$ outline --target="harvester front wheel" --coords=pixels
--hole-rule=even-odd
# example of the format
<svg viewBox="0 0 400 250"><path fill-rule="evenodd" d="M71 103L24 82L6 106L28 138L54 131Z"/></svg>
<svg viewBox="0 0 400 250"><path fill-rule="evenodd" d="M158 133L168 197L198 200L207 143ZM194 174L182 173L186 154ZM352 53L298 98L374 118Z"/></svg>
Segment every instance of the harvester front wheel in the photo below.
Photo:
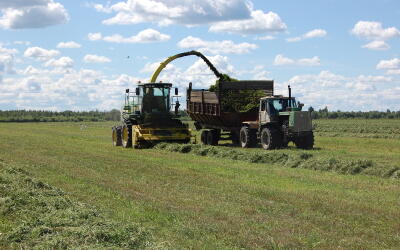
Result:
<svg viewBox="0 0 400 250"><path fill-rule="evenodd" d="M116 126L115 126L113 127L112 128L112 138L113 146L121 146L122 144L121 132L121 128Z"/></svg>
<svg viewBox="0 0 400 250"><path fill-rule="evenodd" d="M256 131L249 128L250 127L244 126L243 126L240 131L240 143L242 148L247 148L254 147L256 143Z"/></svg>
<svg viewBox="0 0 400 250"><path fill-rule="evenodd" d="M132 147L132 127L129 125L124 125L122 128L122 145L124 148L128 148Z"/></svg>
<svg viewBox="0 0 400 250"><path fill-rule="evenodd" d="M278 148L281 146L280 135L278 130L273 128L265 127L267 128L263 128L261 132L260 139L262 147L266 150L270 150Z"/></svg>

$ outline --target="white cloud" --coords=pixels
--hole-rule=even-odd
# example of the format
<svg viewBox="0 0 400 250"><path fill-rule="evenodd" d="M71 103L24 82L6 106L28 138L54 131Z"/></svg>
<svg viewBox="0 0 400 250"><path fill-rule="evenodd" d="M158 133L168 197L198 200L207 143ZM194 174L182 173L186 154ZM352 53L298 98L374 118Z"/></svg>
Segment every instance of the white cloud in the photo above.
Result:
<svg viewBox="0 0 400 250"><path fill-rule="evenodd" d="M14 41L14 44L20 45L24 45L27 46L31 45L31 42L29 41Z"/></svg>
<svg viewBox="0 0 400 250"><path fill-rule="evenodd" d="M386 29L382 27L382 23L378 22L364 21L359 21L354 27L351 32L355 35L361 38L364 38L370 40L378 40L382 41L390 39L395 37L400 36L400 31L395 27L386 28Z"/></svg>
<svg viewBox="0 0 400 250"><path fill-rule="evenodd" d="M52 0L37 0L27 1L3 0L0 4L0 10L2 14L0 18L0 27L7 29L16 29L39 28L65 23L70 19L67 12L63 5L59 3Z"/></svg>
<svg viewBox="0 0 400 250"><path fill-rule="evenodd" d="M139 32L137 35L126 38L118 34L115 34L111 36L106 36L102 38L103 40L107 42L118 43L142 43L161 42L166 41L170 39L170 35L163 34L156 30L152 29L146 29L144 30ZM92 40L96 40L101 39L101 33L99 37L99 35L91 36Z"/></svg>
<svg viewBox="0 0 400 250"><path fill-rule="evenodd" d="M14 74L15 72L14 67L13 69L14 61L14 56L10 54L0 54L0 75L2 75L6 73L9 74Z"/></svg>
<svg viewBox="0 0 400 250"><path fill-rule="evenodd" d="M301 36L297 37L289 38L286 39L287 42L296 42L307 39L316 38L325 37L327 34L326 30L320 29L315 29L306 33Z"/></svg>
<svg viewBox="0 0 400 250"><path fill-rule="evenodd" d="M400 69L391 69L387 71L386 74L391 75L400 75Z"/></svg>
<svg viewBox="0 0 400 250"><path fill-rule="evenodd" d="M267 36L257 37L256 36L255 40L272 40L276 39L276 37L268 35Z"/></svg>
<svg viewBox="0 0 400 250"><path fill-rule="evenodd" d="M86 63L107 63L111 62L111 59L107 58L109 57L101 56L92 54L88 54L84 56L83 61Z"/></svg>
<svg viewBox="0 0 400 250"><path fill-rule="evenodd" d="M280 54L279 54L275 57L274 64L274 65L279 66L290 65L309 66L319 66L320 64L320 58L317 56L315 56L311 58L303 58L295 60L295 59L288 58Z"/></svg>
<svg viewBox="0 0 400 250"><path fill-rule="evenodd" d="M369 43L362 46L362 48L366 48L372 50L386 50L390 49L390 46L384 41L373 41Z"/></svg>
<svg viewBox="0 0 400 250"><path fill-rule="evenodd" d="M55 50L49 50L38 47L30 47L25 50L24 55L25 57L29 57L34 58L38 60L49 60L49 59L59 55L60 53L59 51Z"/></svg>
<svg viewBox="0 0 400 250"><path fill-rule="evenodd" d="M61 42L57 44L57 48L80 48L82 47L81 44L77 43L73 41L68 41L70 42Z"/></svg>
<svg viewBox="0 0 400 250"><path fill-rule="evenodd" d="M264 13L264 12L260 10L251 11L250 18L242 20L236 20L219 22L212 24L209 30L212 32L224 32L240 34L259 34L271 32L281 32L286 30L287 28L286 24L282 21L279 15L273 12Z"/></svg>
<svg viewBox="0 0 400 250"><path fill-rule="evenodd" d="M88 35L88 39L92 41L94 41L101 40L102 38L102 34L100 33L89 33Z"/></svg>
<svg viewBox="0 0 400 250"><path fill-rule="evenodd" d="M0 54L17 54L18 52L18 50L14 48L10 49L4 48L0 46Z"/></svg>
<svg viewBox="0 0 400 250"><path fill-rule="evenodd" d="M318 74L300 75L293 76L289 81L280 84L276 84L277 94L287 94L286 85L291 84L293 95L297 97L299 101L303 102L308 106L312 106L317 109L327 107L331 110L385 110L389 108L395 110L400 108L398 101L400 97L400 90L395 88L397 82L393 78L385 76L380 76L362 75L355 77L347 77L333 73L329 71L322 71ZM386 99L383 104L382 98Z"/></svg>
<svg viewBox="0 0 400 250"><path fill-rule="evenodd" d="M69 57L62 57L58 59L51 59L44 64L44 66L49 67L69 68L72 68L74 64L74 60Z"/></svg>
<svg viewBox="0 0 400 250"><path fill-rule="evenodd" d="M229 1L223 0L204 1L190 0L173 1L151 0L129 0L125 1L121 1L109 6L105 6L100 4L92 5L97 11L105 13L117 13L111 18L104 20L103 23L107 25L122 24L136 24L145 22L156 23L159 25L179 24L186 25L194 25L210 23L221 21L248 18L250 15L251 7L248 1L234 0Z"/></svg>
<svg viewBox="0 0 400 250"><path fill-rule="evenodd" d="M47 0L31 0L27 1L23 0L2 0L0 3L0 9L13 8L19 8L37 6L46 6L49 1Z"/></svg>
<svg viewBox="0 0 400 250"><path fill-rule="evenodd" d="M303 35L304 38L309 38L324 37L328 34L327 33L325 30L321 29L316 29L312 30Z"/></svg>
<svg viewBox="0 0 400 250"><path fill-rule="evenodd" d="M289 42L297 42L302 40L302 37L293 37L291 38L287 38L286 41Z"/></svg>
<svg viewBox="0 0 400 250"><path fill-rule="evenodd" d="M206 41L196 37L188 36L177 43L178 47L186 49L197 49L203 53L220 54L241 54L248 53L252 50L256 49L258 47L256 44L246 43L242 43L236 44L232 41L228 40L220 41Z"/></svg>
<svg viewBox="0 0 400 250"><path fill-rule="evenodd" d="M399 69L400 67L400 59L398 58L393 58L395 59L387 60L382 60L377 64L376 68L379 69Z"/></svg>

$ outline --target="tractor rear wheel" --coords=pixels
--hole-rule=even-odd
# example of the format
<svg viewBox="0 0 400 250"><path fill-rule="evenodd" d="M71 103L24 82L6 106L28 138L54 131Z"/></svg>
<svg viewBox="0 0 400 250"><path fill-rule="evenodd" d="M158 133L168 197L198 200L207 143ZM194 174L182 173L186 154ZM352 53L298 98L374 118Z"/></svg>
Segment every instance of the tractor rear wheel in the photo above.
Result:
<svg viewBox="0 0 400 250"><path fill-rule="evenodd" d="M264 128L263 128L261 132L260 139L262 147L266 150L270 150L275 149L280 147L282 143L281 140L280 132L276 129L268 127Z"/></svg>
<svg viewBox="0 0 400 250"><path fill-rule="evenodd" d="M255 130L253 130L247 127L248 126L243 126L240 131L240 137L239 135L240 143L242 148L247 148L254 147L256 143L256 134Z"/></svg>
<svg viewBox="0 0 400 250"><path fill-rule="evenodd" d="M126 125L126 123L122 128L122 145L124 148L128 148L132 147L132 127L130 125Z"/></svg>
<svg viewBox="0 0 400 250"><path fill-rule="evenodd" d="M296 147L302 149L306 149L308 150L313 148L314 144L314 137L313 132L309 132L304 136L303 136L296 138L294 142L295 142Z"/></svg>
<svg viewBox="0 0 400 250"><path fill-rule="evenodd" d="M121 146L122 144L121 132L121 128L119 126L115 126L113 127L112 128L112 136L113 146Z"/></svg>

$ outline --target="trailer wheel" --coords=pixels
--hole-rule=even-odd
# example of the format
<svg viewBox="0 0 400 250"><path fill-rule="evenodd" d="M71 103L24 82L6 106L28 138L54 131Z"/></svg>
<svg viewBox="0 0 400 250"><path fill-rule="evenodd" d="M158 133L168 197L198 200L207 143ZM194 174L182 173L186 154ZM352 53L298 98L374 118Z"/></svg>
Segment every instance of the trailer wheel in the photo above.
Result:
<svg viewBox="0 0 400 250"><path fill-rule="evenodd" d="M124 148L128 148L132 147L132 127L130 125L126 125L126 123L122 128L122 145Z"/></svg>
<svg viewBox="0 0 400 250"><path fill-rule="evenodd" d="M207 145L207 140L208 134L209 132L207 130L203 130L201 133L201 140L202 144Z"/></svg>
<svg viewBox="0 0 400 250"><path fill-rule="evenodd" d="M295 142L296 147L302 149L312 149L314 144L314 137L313 132L309 132L304 136L296 138L294 142Z"/></svg>
<svg viewBox="0 0 400 250"><path fill-rule="evenodd" d="M231 131L230 133L230 137L232 141L232 144L235 145L239 145L240 143L239 134L241 133L238 131Z"/></svg>
<svg viewBox="0 0 400 250"><path fill-rule="evenodd" d="M218 130L211 130L207 132L207 135L206 139L207 145L212 145L214 146L218 144L219 136Z"/></svg>
<svg viewBox="0 0 400 250"><path fill-rule="evenodd" d="M121 146L122 144L121 131L120 127L118 127L114 126L113 128L112 126L112 138L113 146Z"/></svg>
<svg viewBox="0 0 400 250"><path fill-rule="evenodd" d="M256 134L255 130L249 129L247 126L243 126L240 131L240 137L239 135L240 143L242 148L247 148L254 147L256 143Z"/></svg>
<svg viewBox="0 0 400 250"><path fill-rule="evenodd" d="M279 131L273 128L265 127L267 128L263 128L261 132L260 139L262 147L266 150L270 150L278 148L282 145Z"/></svg>

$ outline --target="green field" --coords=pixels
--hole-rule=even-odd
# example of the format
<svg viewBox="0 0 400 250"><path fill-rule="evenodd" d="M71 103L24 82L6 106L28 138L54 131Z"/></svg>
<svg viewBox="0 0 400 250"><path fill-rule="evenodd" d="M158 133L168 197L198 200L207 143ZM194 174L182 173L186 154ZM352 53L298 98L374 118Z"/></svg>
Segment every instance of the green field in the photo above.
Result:
<svg viewBox="0 0 400 250"><path fill-rule="evenodd" d="M369 127L370 120L317 120L316 125L316 150L308 151L297 150L293 146L284 150L266 152L259 148L253 149L232 148L226 141L224 146L214 147L189 146L185 149L175 145L166 145L154 149L138 150L111 147L111 123L87 123L83 126L76 123L0 123L0 168L5 169L22 169L26 175L63 190L72 202L101 212L103 218L122 230L115 230L117 235L132 223L149 233L142 241L154 242L149 247L222 249L243 248L307 248L396 249L400 244L400 141L397 136L399 129L399 120L374 120ZM11 194L4 188L11 175L3 171L7 177L1 176L0 183L3 189L1 198L0 231L1 247L25 247L50 238L55 233L39 234L29 234L38 237L18 240L9 237L15 227L24 222L20 213L4 212L3 205ZM103 242L103 247L124 247L124 235L112 246L109 239Z"/></svg>

